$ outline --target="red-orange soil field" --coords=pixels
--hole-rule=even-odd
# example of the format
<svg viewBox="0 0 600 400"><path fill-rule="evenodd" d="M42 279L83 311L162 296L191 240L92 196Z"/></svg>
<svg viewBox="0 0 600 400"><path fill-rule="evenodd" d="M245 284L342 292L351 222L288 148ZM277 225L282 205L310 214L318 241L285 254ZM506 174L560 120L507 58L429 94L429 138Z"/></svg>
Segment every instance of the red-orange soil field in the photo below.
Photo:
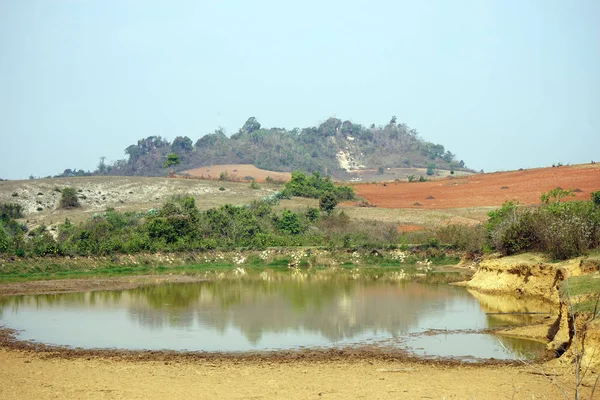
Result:
<svg viewBox="0 0 600 400"><path fill-rule="evenodd" d="M565 189L573 189L575 196L571 199L590 199L590 193L600 190L600 163L569 166L553 167L472 175L467 177L451 178L425 182L395 182L372 184L355 184L354 187L358 196L363 197L374 206L386 208L413 208L436 209L462 208L484 206L500 206L507 200L515 199L524 204L539 204L541 194L558 187Z"/></svg>
<svg viewBox="0 0 600 400"><path fill-rule="evenodd" d="M268 176L277 181L289 181L291 178L291 173L287 172L279 172L260 169L251 164L233 164L231 165L218 165L201 167L181 172L183 174L198 178L213 179L218 179L223 171L228 174L228 180L247 180L246 177L252 177L258 182L264 182Z"/></svg>

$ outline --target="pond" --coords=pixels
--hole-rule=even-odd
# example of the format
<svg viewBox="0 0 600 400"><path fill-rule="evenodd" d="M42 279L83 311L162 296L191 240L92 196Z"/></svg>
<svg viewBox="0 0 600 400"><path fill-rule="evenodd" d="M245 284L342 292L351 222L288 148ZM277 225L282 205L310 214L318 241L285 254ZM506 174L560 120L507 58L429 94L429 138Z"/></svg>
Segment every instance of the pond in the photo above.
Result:
<svg viewBox="0 0 600 400"><path fill-rule="evenodd" d="M129 290L43 295L0 297L0 324L19 331L18 339L72 347L225 352L265 351L313 348L339 348L351 346L374 346L401 349L422 357L451 357L465 360L531 358L543 351L545 345L536 342L503 338L481 332L485 328L525 324L532 315L521 312L549 312L549 306L540 302L529 303L510 297L503 298L476 294L478 298L464 288L438 284L368 279L352 279L306 275L295 277L264 276L245 279L228 279L200 282L155 285Z"/></svg>

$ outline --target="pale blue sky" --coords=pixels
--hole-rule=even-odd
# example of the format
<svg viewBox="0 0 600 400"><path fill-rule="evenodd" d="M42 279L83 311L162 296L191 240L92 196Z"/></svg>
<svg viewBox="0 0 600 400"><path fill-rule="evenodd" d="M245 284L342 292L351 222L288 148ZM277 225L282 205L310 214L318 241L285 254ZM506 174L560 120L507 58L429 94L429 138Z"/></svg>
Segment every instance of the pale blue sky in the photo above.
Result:
<svg viewBox="0 0 600 400"><path fill-rule="evenodd" d="M125 157L124 148L141 138L158 134L170 140L185 134L194 140L222 125L232 134L252 115L264 126L292 128L317 125L332 115L366 125L387 123L392 115L419 131L424 139L442 144L473 168L488 171L548 166L554 163L582 163L600 157L600 0L396 1L252 1L0 0L0 178L16 179L60 173L66 168L94 169L101 155L112 161Z"/></svg>

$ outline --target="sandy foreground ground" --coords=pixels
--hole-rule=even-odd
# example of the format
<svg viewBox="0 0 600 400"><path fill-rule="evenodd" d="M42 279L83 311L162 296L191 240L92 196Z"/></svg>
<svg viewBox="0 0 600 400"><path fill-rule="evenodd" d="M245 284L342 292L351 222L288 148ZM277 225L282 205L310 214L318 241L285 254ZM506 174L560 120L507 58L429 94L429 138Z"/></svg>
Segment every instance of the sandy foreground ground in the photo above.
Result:
<svg viewBox="0 0 600 400"><path fill-rule="evenodd" d="M565 369L556 370L557 366L539 365L534 367L502 365L472 366L369 359L353 360L310 360L278 361L225 359L191 361L187 360L151 361L122 360L111 358L82 357L68 358L29 351L1 348L0 353L0 399L214 399L546 399L560 399L566 397L548 378L539 374L541 370L568 387L574 387ZM589 395L590 387L583 387L583 393Z"/></svg>

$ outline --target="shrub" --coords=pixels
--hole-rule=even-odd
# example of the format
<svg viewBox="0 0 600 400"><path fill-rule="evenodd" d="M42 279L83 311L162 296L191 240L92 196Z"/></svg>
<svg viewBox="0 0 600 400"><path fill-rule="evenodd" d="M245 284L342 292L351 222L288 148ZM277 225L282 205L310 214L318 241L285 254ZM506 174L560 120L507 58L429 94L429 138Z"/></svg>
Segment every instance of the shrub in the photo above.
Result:
<svg viewBox="0 0 600 400"><path fill-rule="evenodd" d="M70 209L79 207L80 205L77 195L77 191L71 187L66 187L62 189L61 194L60 207L64 209Z"/></svg>
<svg viewBox="0 0 600 400"><path fill-rule="evenodd" d="M454 225L450 225L440 228L437 232L437 237L440 241L442 243L450 245L455 248L473 254L479 254L483 252L486 237L484 226L480 224L473 226L456 224Z"/></svg>
<svg viewBox="0 0 600 400"><path fill-rule="evenodd" d="M414 182L416 178L415 179L415 175L409 175L408 178L408 182Z"/></svg>
<svg viewBox="0 0 600 400"><path fill-rule="evenodd" d="M295 235L301 233L301 227L300 220L299 216L295 213L289 210L284 210L281 216L278 221L278 227L281 232L289 234L293 234Z"/></svg>
<svg viewBox="0 0 600 400"><path fill-rule="evenodd" d="M597 206L600 206L600 191L595 191L597 192L592 192L591 195L592 202Z"/></svg>
<svg viewBox="0 0 600 400"><path fill-rule="evenodd" d="M22 211L23 209L21 205L17 203L4 203L0 205L0 221L7 221L10 219L15 219L24 217Z"/></svg>
<svg viewBox="0 0 600 400"><path fill-rule="evenodd" d="M9 250L10 239L2 223L0 223L0 253L7 253Z"/></svg>
<svg viewBox="0 0 600 400"><path fill-rule="evenodd" d="M228 171L224 171L220 173L219 180L222 181L226 181L230 178L229 177Z"/></svg>
<svg viewBox="0 0 600 400"><path fill-rule="evenodd" d="M350 200L355 197L354 190L348 186L336 186L329 177L322 177L319 172L314 172L309 178L305 173L298 171L292 172L292 179L288 182L285 183L283 192L289 195L312 198L319 198L326 192L330 192L334 194L338 200Z"/></svg>
<svg viewBox="0 0 600 400"><path fill-rule="evenodd" d="M260 188L258 184L257 184L255 180L252 180L251 185L250 183L250 188L255 189L255 190Z"/></svg>
<svg viewBox="0 0 600 400"><path fill-rule="evenodd" d="M335 196L333 192L326 192L322 194L322 195L319 199L319 206L320 210L326 212L327 214L331 214L337 205L338 203L337 197Z"/></svg>
<svg viewBox="0 0 600 400"><path fill-rule="evenodd" d="M219 186L219 191L225 191L226 190L225 187L221 186L220 188Z"/></svg>
<svg viewBox="0 0 600 400"><path fill-rule="evenodd" d="M305 215L306 217L309 222L314 222L318 220L319 218L319 210L316 208L310 207L306 209Z"/></svg>
<svg viewBox="0 0 600 400"><path fill-rule="evenodd" d="M524 251L539 251L547 254L554 259L565 259L584 254L587 250L598 247L600 243L600 210L590 201L573 201L564 203L559 201L571 192L556 189L542 195L543 204L537 208L529 209L519 208L517 202L507 202L498 210L489 213L489 218L486 229L490 243L494 248L504 254L512 254Z"/></svg>
<svg viewBox="0 0 600 400"><path fill-rule="evenodd" d="M421 175L419 179L419 182L426 182L427 180Z"/></svg>
<svg viewBox="0 0 600 400"><path fill-rule="evenodd" d="M435 164L428 164L427 169L426 175L430 176L434 175L436 166Z"/></svg>

